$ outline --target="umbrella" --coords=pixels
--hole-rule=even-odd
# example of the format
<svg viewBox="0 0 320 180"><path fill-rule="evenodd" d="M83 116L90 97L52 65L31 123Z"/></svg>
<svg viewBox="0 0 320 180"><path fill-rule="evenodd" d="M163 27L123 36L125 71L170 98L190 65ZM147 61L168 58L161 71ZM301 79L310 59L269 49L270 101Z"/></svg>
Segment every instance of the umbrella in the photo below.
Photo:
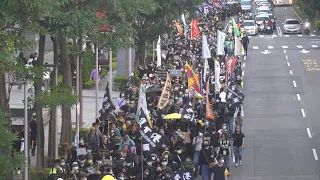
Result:
<svg viewBox="0 0 320 180"><path fill-rule="evenodd" d="M146 90L146 94L148 94L150 96L156 96L161 94L162 90L161 88L157 86L152 86L154 87L151 87Z"/></svg>
<svg viewBox="0 0 320 180"><path fill-rule="evenodd" d="M166 115L163 119L181 119L181 114L175 113L170 114Z"/></svg>
<svg viewBox="0 0 320 180"><path fill-rule="evenodd" d="M111 175L107 175L103 177L102 180L115 180L115 178Z"/></svg>

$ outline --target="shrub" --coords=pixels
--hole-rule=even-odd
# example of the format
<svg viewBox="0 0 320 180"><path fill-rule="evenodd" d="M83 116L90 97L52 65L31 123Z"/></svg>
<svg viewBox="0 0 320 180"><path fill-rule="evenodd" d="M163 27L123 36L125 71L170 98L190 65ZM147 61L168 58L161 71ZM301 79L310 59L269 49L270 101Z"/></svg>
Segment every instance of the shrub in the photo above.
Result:
<svg viewBox="0 0 320 180"><path fill-rule="evenodd" d="M91 128L81 128L79 132L79 139L82 138L83 138L84 141L87 141L87 134L89 133L90 129ZM76 128L72 128L72 135L73 139L74 139L76 132Z"/></svg>
<svg viewBox="0 0 320 180"><path fill-rule="evenodd" d="M317 18L314 23L315 24L315 28L316 30L320 30L320 18Z"/></svg>
<svg viewBox="0 0 320 180"><path fill-rule="evenodd" d="M51 168L48 168L43 170L39 170L35 168L29 168L30 174L31 179L34 180L41 180L48 179L48 178Z"/></svg>
<svg viewBox="0 0 320 180"><path fill-rule="evenodd" d="M82 76L83 88L85 88L85 83L87 83L91 80L90 77L92 69L95 67L93 63L92 62L92 57L93 57L91 52L85 52L84 54L83 52L82 59L82 63L83 61L82 68Z"/></svg>
<svg viewBox="0 0 320 180"><path fill-rule="evenodd" d="M117 85L120 91L124 91L126 85L128 80L128 77L126 76L122 76L118 75L114 77L114 83L116 87Z"/></svg>
<svg viewBox="0 0 320 180"><path fill-rule="evenodd" d="M84 82L83 85L83 89L88 89L92 88L95 84L95 81L91 80Z"/></svg>

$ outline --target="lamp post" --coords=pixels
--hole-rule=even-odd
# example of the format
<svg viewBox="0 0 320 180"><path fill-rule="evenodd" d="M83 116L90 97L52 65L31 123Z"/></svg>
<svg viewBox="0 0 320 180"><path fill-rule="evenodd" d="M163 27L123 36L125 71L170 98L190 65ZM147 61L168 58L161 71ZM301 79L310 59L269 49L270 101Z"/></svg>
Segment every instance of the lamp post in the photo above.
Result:
<svg viewBox="0 0 320 180"><path fill-rule="evenodd" d="M130 38L130 44L128 56L129 56L128 59L129 60L128 65L129 65L128 70L129 71L128 74L129 72L128 76L130 76L132 72L132 54L131 56L132 52L132 47L131 49L132 44L131 46L132 38Z"/></svg>
<svg viewBox="0 0 320 180"><path fill-rule="evenodd" d="M58 159L59 158L58 153L58 143L59 145L58 138L58 132L59 130L58 125L57 121L58 123L57 117L58 119L58 108L56 108L55 112L56 116L55 116L56 118L54 122L53 121L54 127L54 134L53 138L54 144L54 155L55 159ZM58 85L58 64L44 64L44 67L50 68L51 72L52 72L54 68L55 71L55 76L56 82L55 80L55 85Z"/></svg>
<svg viewBox="0 0 320 180"><path fill-rule="evenodd" d="M95 62L96 68L95 66L96 74L95 89L95 118L96 120L99 116L98 109L98 96L99 80L99 60L98 49L99 51L98 46L98 41L97 41L95 49Z"/></svg>
<svg viewBox="0 0 320 180"><path fill-rule="evenodd" d="M113 80L112 81L113 77L112 71L113 73L112 64L113 63L112 56L112 50L110 47L109 56L109 93L111 94L112 90L112 86L113 84L112 82Z"/></svg>

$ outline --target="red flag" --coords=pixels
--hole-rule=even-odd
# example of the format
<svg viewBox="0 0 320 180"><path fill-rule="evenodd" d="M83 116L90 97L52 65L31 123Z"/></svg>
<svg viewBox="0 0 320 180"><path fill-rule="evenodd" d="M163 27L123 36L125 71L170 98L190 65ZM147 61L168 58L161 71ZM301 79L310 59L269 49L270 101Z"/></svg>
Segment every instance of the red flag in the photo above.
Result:
<svg viewBox="0 0 320 180"><path fill-rule="evenodd" d="M193 89L200 94L201 94L200 85L199 77L198 76L193 70L187 62L186 66L188 79L188 88L189 90Z"/></svg>
<svg viewBox="0 0 320 180"><path fill-rule="evenodd" d="M209 79L206 84L206 118L209 119L214 120L215 116L211 108L209 97Z"/></svg>
<svg viewBox="0 0 320 180"><path fill-rule="evenodd" d="M237 61L237 59L235 58L226 58L226 66L225 64L226 72L226 82L228 82L228 77L231 77L236 63Z"/></svg>
<svg viewBox="0 0 320 180"><path fill-rule="evenodd" d="M194 38L200 38L200 33L198 25L199 21L198 19L192 19L191 30L191 36L192 40Z"/></svg>

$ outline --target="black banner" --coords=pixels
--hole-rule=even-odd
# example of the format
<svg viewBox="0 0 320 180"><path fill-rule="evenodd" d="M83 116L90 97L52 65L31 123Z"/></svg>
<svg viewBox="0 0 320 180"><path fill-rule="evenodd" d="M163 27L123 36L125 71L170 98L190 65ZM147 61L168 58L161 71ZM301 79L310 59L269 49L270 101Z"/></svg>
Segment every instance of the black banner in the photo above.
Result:
<svg viewBox="0 0 320 180"><path fill-rule="evenodd" d="M185 122L197 123L197 120L195 119L193 107L192 100L190 96L187 100L186 104L184 106L182 113L181 119L184 123Z"/></svg>
<svg viewBox="0 0 320 180"><path fill-rule="evenodd" d="M156 133L154 133L152 129L151 129L146 115L142 108L140 108L139 118L140 132L143 139L143 151L149 151L153 152L160 148L162 144L162 137L160 134Z"/></svg>
<svg viewBox="0 0 320 180"><path fill-rule="evenodd" d="M184 169L186 170L181 170L177 172L179 173L174 174L174 177L173 175L172 180L194 180L195 178L193 170L189 169Z"/></svg>
<svg viewBox="0 0 320 180"><path fill-rule="evenodd" d="M109 89L109 85L107 84L106 88L106 92L104 96L104 100L103 101L101 110L99 111L100 115L100 117L104 119L107 118L108 115L110 111L115 109L115 107L110 97Z"/></svg>

